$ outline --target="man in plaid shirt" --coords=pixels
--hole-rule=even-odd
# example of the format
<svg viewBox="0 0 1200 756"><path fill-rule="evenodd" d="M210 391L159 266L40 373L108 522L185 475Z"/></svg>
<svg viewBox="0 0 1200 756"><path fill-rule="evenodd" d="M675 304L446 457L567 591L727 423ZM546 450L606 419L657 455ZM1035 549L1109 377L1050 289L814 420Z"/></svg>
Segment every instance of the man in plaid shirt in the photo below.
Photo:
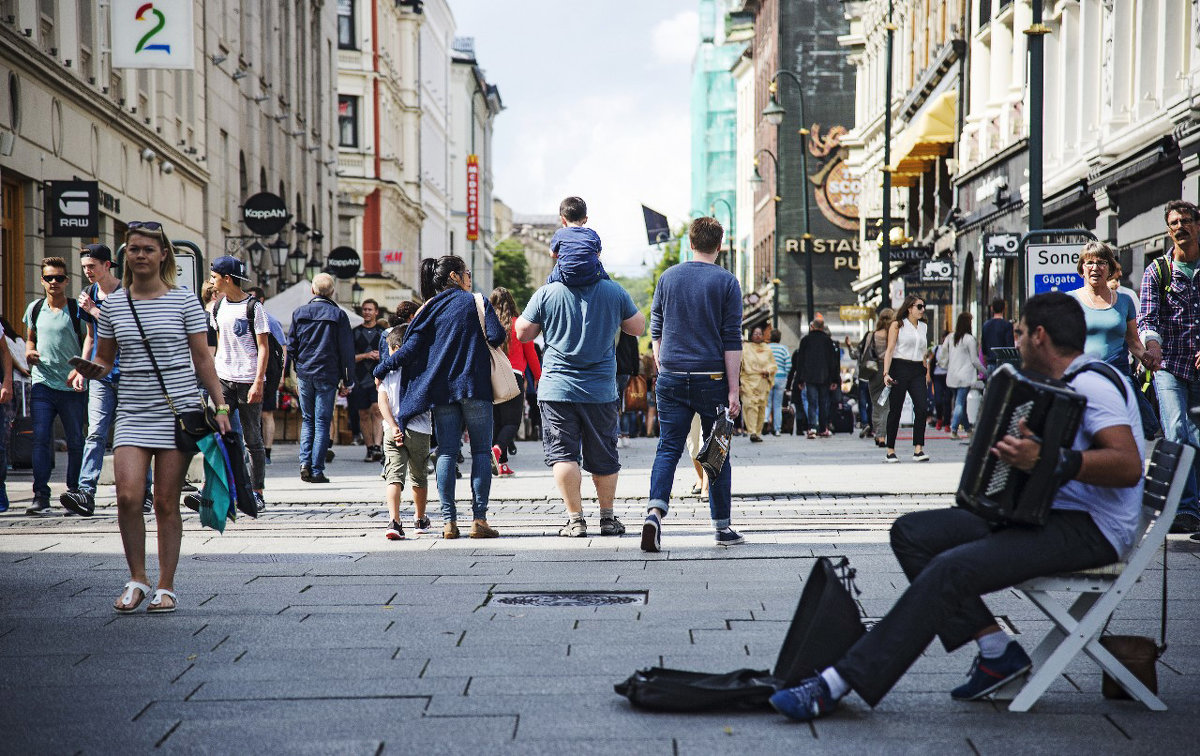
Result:
<svg viewBox="0 0 1200 756"><path fill-rule="evenodd" d="M1156 261L1147 267L1142 279L1140 296L1141 304L1138 329L1146 346L1145 365L1155 372L1155 383L1164 435L1170 441L1200 445L1200 430L1188 415L1188 409L1200 405L1200 281L1195 275L1200 259L1200 210L1191 202L1176 200L1168 203L1165 210L1167 232L1174 246L1164 257L1166 266ZM1200 533L1200 507L1197 500L1197 470L1195 465L1188 478L1177 516L1172 524L1171 533ZM1164 269L1168 274L1165 282L1162 275Z"/></svg>

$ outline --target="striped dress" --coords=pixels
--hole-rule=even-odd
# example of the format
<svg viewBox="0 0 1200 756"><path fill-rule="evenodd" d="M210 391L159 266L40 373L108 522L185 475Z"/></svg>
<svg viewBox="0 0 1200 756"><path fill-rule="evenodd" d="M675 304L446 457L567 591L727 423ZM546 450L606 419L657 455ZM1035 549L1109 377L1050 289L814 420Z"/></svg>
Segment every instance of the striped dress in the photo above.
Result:
<svg viewBox="0 0 1200 756"><path fill-rule="evenodd" d="M131 312L127 290L122 287L109 296L99 318L97 331L100 338L115 338L121 358L121 376L117 392L117 406L113 447L132 446L153 449L175 449L175 418L165 398ZM181 412L200 408L202 402L186 335L207 332L207 318L195 294L188 289L176 288L155 299L135 301L133 305L149 340L169 394L177 410Z"/></svg>

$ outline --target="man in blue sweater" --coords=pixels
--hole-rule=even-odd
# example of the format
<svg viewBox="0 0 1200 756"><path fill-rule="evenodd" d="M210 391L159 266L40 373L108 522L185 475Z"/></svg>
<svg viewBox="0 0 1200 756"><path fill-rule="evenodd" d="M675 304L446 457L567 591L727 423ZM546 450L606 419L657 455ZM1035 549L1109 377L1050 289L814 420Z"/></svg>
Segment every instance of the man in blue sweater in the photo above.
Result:
<svg viewBox="0 0 1200 756"><path fill-rule="evenodd" d="M715 264L724 233L720 224L711 216L694 219L688 233L694 260L674 265L660 276L654 292L650 329L659 375L655 386L660 437L652 469L648 512L643 528L641 547L646 552L659 552L661 543L661 523L667 512L673 478L695 413L700 415L703 434L707 437L721 407L728 406L731 417L740 413L739 389L742 301L739 283L733 275ZM727 460L719 475L709 482L709 503L718 545L729 546L744 543L744 538L730 527L731 501L731 460Z"/></svg>

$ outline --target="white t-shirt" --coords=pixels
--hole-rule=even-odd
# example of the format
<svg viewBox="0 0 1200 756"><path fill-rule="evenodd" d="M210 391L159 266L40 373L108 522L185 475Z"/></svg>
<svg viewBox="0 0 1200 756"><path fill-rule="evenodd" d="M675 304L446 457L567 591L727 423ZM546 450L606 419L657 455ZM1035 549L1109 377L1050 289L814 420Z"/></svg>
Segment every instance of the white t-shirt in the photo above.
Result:
<svg viewBox="0 0 1200 756"><path fill-rule="evenodd" d="M257 374L258 348L255 334L270 332L264 306L259 301L254 308L255 324L252 330L246 316L246 308L249 296L239 302L233 302L226 298L221 301L215 318L209 316L218 332L218 346L215 360L217 374L220 379L237 383L253 383Z"/></svg>
<svg viewBox="0 0 1200 756"><path fill-rule="evenodd" d="M431 412L427 411L411 418L405 427L402 418L397 414L400 407L403 396L401 389L401 367L386 375L381 384L387 395L389 406L397 423L408 430L428 434L432 434L431 417ZM383 427L386 429L386 422Z"/></svg>
<svg viewBox="0 0 1200 756"><path fill-rule="evenodd" d="M900 359L918 362L923 362L925 356L928 349L927 324L919 320L915 327L906 317L900 323L897 341L893 354L893 359Z"/></svg>

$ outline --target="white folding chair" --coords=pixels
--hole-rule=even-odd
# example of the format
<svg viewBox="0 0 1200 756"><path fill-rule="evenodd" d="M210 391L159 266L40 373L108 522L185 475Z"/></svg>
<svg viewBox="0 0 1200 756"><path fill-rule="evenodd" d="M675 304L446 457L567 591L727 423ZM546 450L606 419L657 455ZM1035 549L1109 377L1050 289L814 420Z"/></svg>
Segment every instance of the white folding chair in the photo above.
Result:
<svg viewBox="0 0 1200 756"><path fill-rule="evenodd" d="M1133 698L1155 711L1166 711L1166 705L1099 643L1100 634L1110 617L1163 547L1182 495L1187 473L1191 468L1195 451L1192 447L1161 440L1155 443L1147 456L1144 495L1146 530L1127 561L1079 572L1032 579L1014 587L1042 611L1055 625L1032 654L1033 670L1022 687L1017 680L995 695L997 699L1012 698L1009 711L1027 712L1080 651L1091 658ZM1070 594L1075 599L1068 607L1050 594Z"/></svg>

